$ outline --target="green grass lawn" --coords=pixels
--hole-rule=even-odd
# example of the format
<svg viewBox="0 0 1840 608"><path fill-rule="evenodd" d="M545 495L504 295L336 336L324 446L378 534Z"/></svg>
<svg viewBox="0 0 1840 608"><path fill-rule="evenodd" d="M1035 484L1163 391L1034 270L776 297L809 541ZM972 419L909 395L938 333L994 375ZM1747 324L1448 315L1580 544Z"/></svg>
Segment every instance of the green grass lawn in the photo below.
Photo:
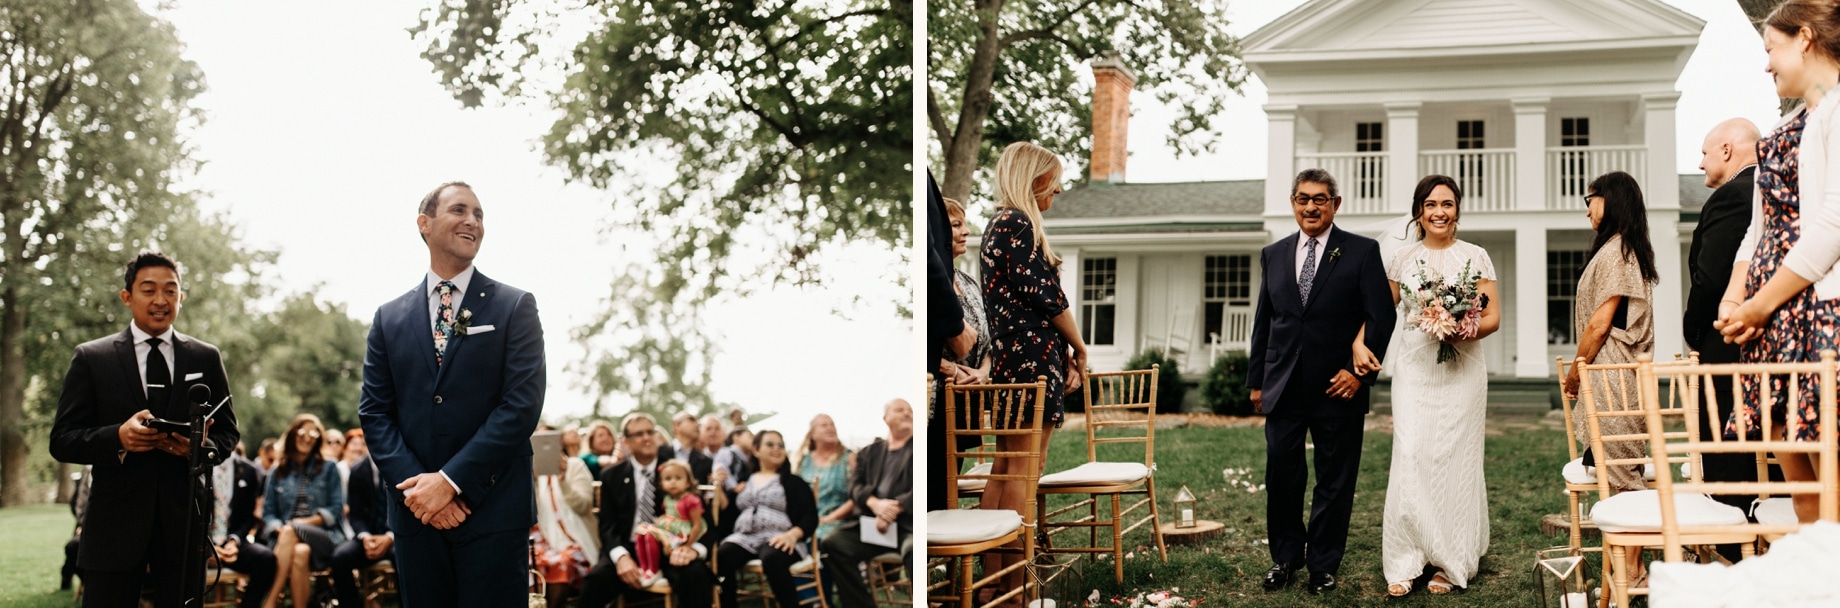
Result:
<svg viewBox="0 0 1840 608"><path fill-rule="evenodd" d="M57 591L59 572L64 559L63 548L70 536L74 521L66 504L48 504L0 509L0 607L66 608L76 606L69 591Z"/></svg>
<svg viewBox="0 0 1840 608"><path fill-rule="evenodd" d="M1530 571L1535 550L1565 543L1564 538L1542 535L1538 521L1543 514L1563 512L1565 500L1557 474L1565 459L1562 432L1531 418L1492 425L1484 454L1491 522L1491 546L1467 592L1432 597L1420 587L1402 601L1386 597L1381 562L1381 529L1393 436L1385 429L1367 430L1347 553L1338 577L1341 588L1320 598L1308 595L1301 580L1282 591L1267 593L1261 587L1262 574L1272 565L1265 540L1265 492L1249 492L1243 485L1230 488L1222 469L1240 469L1239 479L1262 484L1265 466L1265 441L1261 427L1221 428L1188 427L1157 432L1158 500L1165 521L1172 521L1172 498L1184 484L1197 494L1197 518L1222 522L1230 531L1222 537L1196 546L1170 546L1168 563L1160 563L1146 525L1124 539L1136 555L1125 561L1123 585L1114 584L1110 562L1084 560L1066 583L1055 582L1062 606L1079 606L1094 589L1106 598L1177 588L1183 597L1202 600L1204 605L1265 606L1374 606L1389 602L1434 606L1528 605L1536 592ZM1056 433L1051 442L1048 471L1063 470L1086 460L1085 432L1072 429ZM1086 533L1075 530L1055 537L1058 544L1086 541Z"/></svg>

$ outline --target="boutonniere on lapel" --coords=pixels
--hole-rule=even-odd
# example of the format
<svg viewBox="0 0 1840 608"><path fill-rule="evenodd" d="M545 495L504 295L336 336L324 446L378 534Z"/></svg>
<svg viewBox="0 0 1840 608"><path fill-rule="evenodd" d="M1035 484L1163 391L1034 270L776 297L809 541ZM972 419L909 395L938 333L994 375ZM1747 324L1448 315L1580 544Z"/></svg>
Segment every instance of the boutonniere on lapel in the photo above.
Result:
<svg viewBox="0 0 1840 608"><path fill-rule="evenodd" d="M462 308L458 314L454 326L454 334L463 336L468 334L471 326L472 313L470 309Z"/></svg>
<svg viewBox="0 0 1840 608"><path fill-rule="evenodd" d="M1341 254L1340 248L1336 247L1329 252L1327 257L1328 261L1335 261Z"/></svg>

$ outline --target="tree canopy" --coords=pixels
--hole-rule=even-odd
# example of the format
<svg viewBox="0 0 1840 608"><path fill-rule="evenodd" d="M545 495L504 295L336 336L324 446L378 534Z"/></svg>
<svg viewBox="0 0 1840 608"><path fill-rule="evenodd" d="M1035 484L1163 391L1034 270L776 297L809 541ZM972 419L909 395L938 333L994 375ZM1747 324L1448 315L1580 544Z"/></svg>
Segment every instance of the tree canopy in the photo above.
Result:
<svg viewBox="0 0 1840 608"><path fill-rule="evenodd" d="M625 394L652 411L715 408L706 388L712 346L698 315L710 300L773 282L822 285L821 253L849 241L874 241L903 256L910 242L912 4L906 0L851 0L763 3L730 0L696 3L650 0L574 4L464 0L428 9L413 33L428 45L424 56L456 99L468 106L544 100L559 114L540 144L546 162L565 171L569 179L607 192L616 227L638 229L651 238L645 260L623 266L610 289L606 314L574 332L592 354L577 370L601 395Z"/></svg>

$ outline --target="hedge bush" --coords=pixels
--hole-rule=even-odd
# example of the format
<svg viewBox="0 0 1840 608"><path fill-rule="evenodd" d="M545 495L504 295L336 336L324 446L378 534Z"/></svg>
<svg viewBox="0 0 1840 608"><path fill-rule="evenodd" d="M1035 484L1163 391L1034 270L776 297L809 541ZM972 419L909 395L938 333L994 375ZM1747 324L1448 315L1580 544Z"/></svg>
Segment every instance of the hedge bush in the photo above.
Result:
<svg viewBox="0 0 1840 608"><path fill-rule="evenodd" d="M1179 365L1176 360L1165 357L1160 350L1151 349L1140 352L1127 361L1124 367L1126 371L1150 369L1154 365L1160 368L1158 381L1156 410L1158 414L1178 413L1182 411L1182 403L1188 387L1181 380Z"/></svg>
<svg viewBox="0 0 1840 608"><path fill-rule="evenodd" d="M1244 351L1230 351L1216 358L1200 385L1200 395L1202 404L1215 414L1240 416L1254 414L1253 407L1249 396L1250 390L1245 387L1249 357Z"/></svg>

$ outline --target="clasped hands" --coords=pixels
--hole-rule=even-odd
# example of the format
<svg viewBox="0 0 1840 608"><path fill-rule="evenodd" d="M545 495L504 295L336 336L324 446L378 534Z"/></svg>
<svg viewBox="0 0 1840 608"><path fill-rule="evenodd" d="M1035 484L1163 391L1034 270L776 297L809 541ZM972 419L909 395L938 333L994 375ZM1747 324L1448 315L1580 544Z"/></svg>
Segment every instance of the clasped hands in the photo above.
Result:
<svg viewBox="0 0 1840 608"><path fill-rule="evenodd" d="M117 434L123 450L130 452L145 452L157 450L181 457L189 457L189 438L176 433L162 433L156 429L147 426L145 421L155 418L148 410L144 409L137 412L126 422L118 426ZM207 419L207 433L215 420Z"/></svg>
<svg viewBox="0 0 1840 608"><path fill-rule="evenodd" d="M459 526L471 512L462 500L458 500L455 489L439 472L419 474L395 486L403 491L405 504L419 521L440 530L447 530Z"/></svg>
<svg viewBox="0 0 1840 608"><path fill-rule="evenodd" d="M868 507L876 516L877 532L886 533L890 526L894 523L901 513L902 509L899 501L894 499L871 497L866 502Z"/></svg>
<svg viewBox="0 0 1840 608"><path fill-rule="evenodd" d="M1743 344L1759 337L1763 332L1769 317L1774 311L1774 307L1768 307L1755 296L1740 303L1730 299L1721 301L1718 316L1713 323L1714 328L1720 332L1725 342L1732 344Z"/></svg>

